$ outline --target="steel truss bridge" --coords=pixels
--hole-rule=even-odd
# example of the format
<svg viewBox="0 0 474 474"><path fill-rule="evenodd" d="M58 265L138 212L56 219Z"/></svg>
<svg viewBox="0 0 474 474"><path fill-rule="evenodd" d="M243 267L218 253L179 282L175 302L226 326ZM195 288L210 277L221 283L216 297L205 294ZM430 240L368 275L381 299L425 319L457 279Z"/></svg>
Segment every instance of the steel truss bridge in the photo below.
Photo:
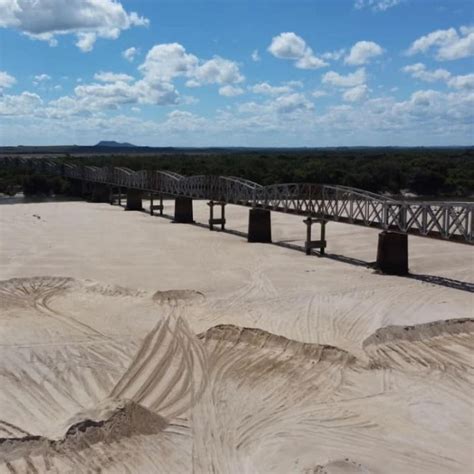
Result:
<svg viewBox="0 0 474 474"><path fill-rule="evenodd" d="M392 199L388 197L358 189L344 186L306 183L292 183L263 186L248 180L231 176L184 176L168 171L146 170L136 171L121 167L108 167L80 166L48 159L8 157L0 160L0 166L22 169L63 177L71 180L102 185L112 188L123 188L161 196L183 197L193 199L205 199L222 204L232 204L273 211L301 215L308 218L339 222L431 238L442 239L453 242L472 244L474 225L474 203L464 202L424 202Z"/></svg>

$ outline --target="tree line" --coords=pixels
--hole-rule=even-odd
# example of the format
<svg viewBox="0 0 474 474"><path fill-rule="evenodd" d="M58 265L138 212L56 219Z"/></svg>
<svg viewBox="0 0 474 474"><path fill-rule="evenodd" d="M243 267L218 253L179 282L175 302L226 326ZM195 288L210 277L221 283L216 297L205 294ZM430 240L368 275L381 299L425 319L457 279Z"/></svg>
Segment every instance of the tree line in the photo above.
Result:
<svg viewBox="0 0 474 474"><path fill-rule="evenodd" d="M474 147L462 148L386 148L293 150L194 152L183 152L135 155L130 153L77 156L62 155L56 159L76 164L99 166L122 166L133 170L148 169L170 170L185 175L197 174L239 176L264 185L279 183L304 182L345 185L379 193L399 194L405 190L423 197L437 197L468 198L474 194ZM59 194L67 193L68 183L61 178L0 169L0 193L21 185L26 194L47 193Z"/></svg>

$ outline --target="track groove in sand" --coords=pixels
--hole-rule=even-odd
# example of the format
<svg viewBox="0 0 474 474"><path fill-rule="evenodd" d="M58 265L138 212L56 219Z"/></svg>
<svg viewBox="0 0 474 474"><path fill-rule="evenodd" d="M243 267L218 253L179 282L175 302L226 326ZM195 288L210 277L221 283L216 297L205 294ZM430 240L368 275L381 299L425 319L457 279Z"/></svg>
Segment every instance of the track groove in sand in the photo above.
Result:
<svg viewBox="0 0 474 474"><path fill-rule="evenodd" d="M7 226L5 255L18 255L0 283L0 472L221 473L437 474L470 472L472 468L473 421L466 415L473 412L473 344L472 295L412 280L373 275L370 270L323 259L312 259L274 246L246 245L235 238L171 225L158 219L137 231L136 224L144 216L127 213L120 221L125 230L114 235L114 245L97 245L96 237L114 228L117 210L103 205L66 204L72 215L60 213L56 203L42 207L45 222L20 239L9 238L11 225ZM447 273L454 278L470 275L467 256L430 241L414 251L432 255L439 246L444 262L454 262ZM95 219L94 213L101 214L92 232L88 226L64 226L64 219ZM18 231L31 213L25 204L12 222ZM51 251L40 246L48 238L63 254L50 263ZM34 277L32 271L45 275L64 274L64 267L76 278ZM337 228L331 225L331 244L338 253ZM277 235L278 240L298 240L294 235ZM104 263L98 268L86 265L95 259ZM198 253L192 244L202 236ZM0 212L0 221L12 210ZM365 242L359 241L357 250L365 248Z"/></svg>

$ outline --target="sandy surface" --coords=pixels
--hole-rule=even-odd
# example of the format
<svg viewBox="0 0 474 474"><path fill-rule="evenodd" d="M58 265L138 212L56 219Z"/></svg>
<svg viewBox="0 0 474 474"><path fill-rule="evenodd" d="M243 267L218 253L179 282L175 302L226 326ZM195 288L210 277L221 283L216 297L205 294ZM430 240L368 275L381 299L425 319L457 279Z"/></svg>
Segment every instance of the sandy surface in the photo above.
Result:
<svg viewBox="0 0 474 474"><path fill-rule="evenodd" d="M123 210L115 206L77 202L23 203L7 204L2 202L0 217L0 472L267 473L473 473L473 298L474 264L472 247L413 237L409 238L411 279L379 275L366 265L375 260L378 230L332 223L327 224L328 258L310 257L286 246L302 246L305 230L301 217L272 214L274 245L249 243L237 233L246 231L248 209L227 206L227 226L233 233L212 232L198 225L173 224L169 219ZM206 204L195 202L195 219L203 225L208 219ZM171 200L164 211L172 215Z"/></svg>

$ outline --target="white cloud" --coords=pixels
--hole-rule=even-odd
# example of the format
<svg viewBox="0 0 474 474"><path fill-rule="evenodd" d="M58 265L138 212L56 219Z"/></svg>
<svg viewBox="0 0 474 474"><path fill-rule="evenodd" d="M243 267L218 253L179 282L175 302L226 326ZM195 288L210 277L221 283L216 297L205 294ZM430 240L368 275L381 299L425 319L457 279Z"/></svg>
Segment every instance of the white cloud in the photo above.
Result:
<svg viewBox="0 0 474 474"><path fill-rule="evenodd" d="M144 63L139 66L139 70L149 79L163 81L169 81L176 77L189 75L197 66L199 61L197 57L191 54L186 53L185 47L178 43L168 43L166 44L159 44L152 47L147 54Z"/></svg>
<svg viewBox="0 0 474 474"><path fill-rule="evenodd" d="M192 78L188 82L188 86L195 87L207 84L217 84L224 85L244 82L244 76L240 73L238 65L234 62L217 56L212 59L206 61L192 70L188 75Z"/></svg>
<svg viewBox="0 0 474 474"><path fill-rule="evenodd" d="M0 91L1 93L2 89L11 87L16 83L16 79L5 71L0 71Z"/></svg>
<svg viewBox="0 0 474 474"><path fill-rule="evenodd" d="M241 95L245 92L242 88L233 86L231 85L227 85L219 88L219 94L223 96L230 97Z"/></svg>
<svg viewBox="0 0 474 474"><path fill-rule="evenodd" d="M437 30L419 38L414 41L407 52L408 55L413 55L421 53L426 53L433 48L435 49L435 58L441 61L460 59L474 55L474 28L462 26L458 32L455 28L451 28L444 30Z"/></svg>
<svg viewBox="0 0 474 474"><path fill-rule="evenodd" d="M127 13L120 2L113 0L0 0L0 27L17 29L32 38L49 42L54 47L57 43L57 35L73 34L77 36L76 45L84 52L91 50L97 38L117 39L121 32L134 26L146 26L149 22L146 18L138 16L135 12Z"/></svg>
<svg viewBox="0 0 474 474"><path fill-rule="evenodd" d="M51 78L52 77L47 74L46 74L42 73L44 74L35 75L34 77L34 81L38 83L41 82L45 81L49 81Z"/></svg>
<svg viewBox="0 0 474 474"><path fill-rule="evenodd" d="M353 73L344 76L338 73L331 71L325 74L322 79L323 83L332 85L337 87L348 88L354 87L362 85L366 82L366 74L364 68L359 68Z"/></svg>
<svg viewBox="0 0 474 474"><path fill-rule="evenodd" d="M293 91L293 90L291 85L279 86L273 86L266 82L262 82L254 85L249 88L252 92L256 94L269 95L278 95L287 94Z"/></svg>
<svg viewBox="0 0 474 474"><path fill-rule="evenodd" d="M366 98L368 93L368 87L364 84L363 84L346 90L343 94L343 100L349 102L358 102Z"/></svg>
<svg viewBox="0 0 474 474"><path fill-rule="evenodd" d="M189 87L198 87L207 84L217 84L222 86L244 82L245 77L240 73L237 63L217 56L204 62L194 55L187 53L184 47L178 43L156 45L148 52L143 64L139 66L139 70L144 74L145 78L148 82L161 81L170 81L176 77L183 76L188 78L186 85Z"/></svg>
<svg viewBox="0 0 474 474"><path fill-rule="evenodd" d="M98 80L102 82L129 82L135 79L131 76L123 73L103 72L99 72L94 75L94 79Z"/></svg>
<svg viewBox="0 0 474 474"><path fill-rule="evenodd" d="M136 47L130 47L122 52L122 55L127 61L132 62L133 62L136 56L139 52L139 48L138 50Z"/></svg>
<svg viewBox="0 0 474 474"><path fill-rule="evenodd" d="M313 110L314 106L311 102L307 100L303 94L297 93L281 96L277 98L274 103L275 109L278 113L282 113L286 114L291 113L298 111Z"/></svg>
<svg viewBox="0 0 474 474"><path fill-rule="evenodd" d="M426 82L447 81L451 77L451 73L444 69L437 69L433 71L427 70L426 66L422 63L417 63L415 64L409 65L402 68L403 71L412 75L412 77L419 79Z"/></svg>
<svg viewBox="0 0 474 474"><path fill-rule="evenodd" d="M402 0L356 0L354 5L356 9L369 8L374 11L384 11L395 6L396 6L402 2Z"/></svg>
<svg viewBox="0 0 474 474"><path fill-rule="evenodd" d="M312 97L314 97L316 99L326 96L327 96L327 92L320 90L315 90L311 93Z"/></svg>
<svg viewBox="0 0 474 474"><path fill-rule="evenodd" d="M472 72L471 74L455 76L450 79L449 78L448 85L451 87L457 89L474 90L474 75Z"/></svg>
<svg viewBox="0 0 474 474"><path fill-rule="evenodd" d="M331 60L338 60L342 58L346 52L346 50L342 48L342 49L337 50L330 52L326 52L322 54L321 53L321 57L324 59Z"/></svg>
<svg viewBox="0 0 474 474"><path fill-rule="evenodd" d="M383 54L383 50L381 46L374 42L370 41L359 41L352 47L350 52L345 58L344 63L352 65L363 65L368 63L370 59Z"/></svg>
<svg viewBox="0 0 474 474"><path fill-rule="evenodd" d="M315 56L312 50L301 37L292 32L284 32L273 38L268 50L272 55L280 59L294 60L297 68L304 69L317 69L328 65L325 61Z"/></svg>
<svg viewBox="0 0 474 474"><path fill-rule="evenodd" d="M42 105L43 103L40 97L36 94L28 92L24 92L19 95L8 95L0 96L0 116L28 115L35 113L36 109Z"/></svg>
<svg viewBox="0 0 474 474"><path fill-rule="evenodd" d="M469 90L474 89L474 75L473 73L465 75L453 76L450 72L445 69L428 70L424 64L420 63L416 63L402 68L403 71L409 73L414 77L427 82L444 81L450 88Z"/></svg>
<svg viewBox="0 0 474 474"><path fill-rule="evenodd" d="M261 60L259 53L260 52L256 49L252 52L251 57L254 62L257 62Z"/></svg>

